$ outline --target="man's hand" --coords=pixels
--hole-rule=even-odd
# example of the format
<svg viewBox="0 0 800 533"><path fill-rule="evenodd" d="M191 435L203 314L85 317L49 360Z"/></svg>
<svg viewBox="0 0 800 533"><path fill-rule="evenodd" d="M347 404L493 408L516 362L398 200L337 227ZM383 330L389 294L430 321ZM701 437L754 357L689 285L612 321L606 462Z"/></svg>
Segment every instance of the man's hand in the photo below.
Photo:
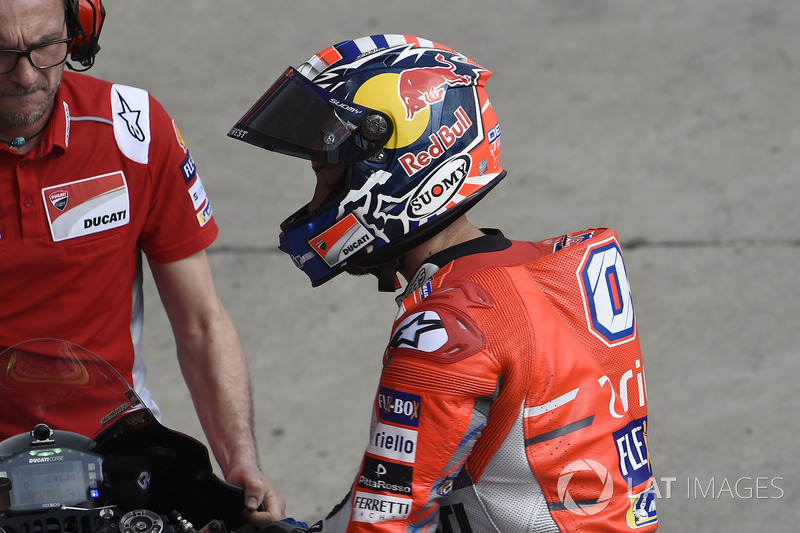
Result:
<svg viewBox="0 0 800 533"><path fill-rule="evenodd" d="M241 464L234 467L226 476L226 481L230 483L244 488L245 492L244 498L245 507L244 514L253 526L260 528L284 518L286 505L285 501L278 493L270 481L255 464ZM266 511L257 509L262 503L266 506Z"/></svg>

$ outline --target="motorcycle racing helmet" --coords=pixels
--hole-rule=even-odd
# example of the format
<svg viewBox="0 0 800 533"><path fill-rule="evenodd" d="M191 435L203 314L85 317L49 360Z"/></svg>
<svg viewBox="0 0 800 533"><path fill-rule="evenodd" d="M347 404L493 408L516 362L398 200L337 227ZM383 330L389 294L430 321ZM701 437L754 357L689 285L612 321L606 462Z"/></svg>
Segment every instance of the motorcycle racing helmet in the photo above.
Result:
<svg viewBox="0 0 800 533"><path fill-rule="evenodd" d="M422 38L390 34L343 41L320 52L295 69L290 67L231 129L228 136L277 152L311 160L347 165L339 184L319 209L309 212L307 204L281 223L280 247L317 287L347 269L367 270L378 275L380 290L395 290L396 260L449 225L478 201L506 175L499 162L500 128L484 87L491 72L454 50Z"/></svg>

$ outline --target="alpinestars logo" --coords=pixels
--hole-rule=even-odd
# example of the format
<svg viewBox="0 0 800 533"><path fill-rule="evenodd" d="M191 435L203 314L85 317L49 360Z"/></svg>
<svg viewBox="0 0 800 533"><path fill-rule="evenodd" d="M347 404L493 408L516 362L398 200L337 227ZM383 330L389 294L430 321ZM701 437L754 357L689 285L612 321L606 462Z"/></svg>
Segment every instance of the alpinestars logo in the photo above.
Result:
<svg viewBox="0 0 800 533"><path fill-rule="evenodd" d="M407 347L425 352L433 352L444 346L448 339L447 332L438 314L433 311L424 311L410 316L403 320L397 328L391 340L390 347L395 348Z"/></svg>
<svg viewBox="0 0 800 533"><path fill-rule="evenodd" d="M140 110L133 110L118 91L117 93L123 110L117 114L124 120L131 135L137 140L141 142L145 142L145 135L139 124L139 119L141 112Z"/></svg>

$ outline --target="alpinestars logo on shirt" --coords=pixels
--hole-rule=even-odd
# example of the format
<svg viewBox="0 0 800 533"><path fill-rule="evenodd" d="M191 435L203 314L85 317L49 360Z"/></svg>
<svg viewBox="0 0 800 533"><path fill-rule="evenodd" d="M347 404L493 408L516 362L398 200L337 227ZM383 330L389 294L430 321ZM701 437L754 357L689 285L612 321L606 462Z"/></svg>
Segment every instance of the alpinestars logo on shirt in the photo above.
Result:
<svg viewBox="0 0 800 533"><path fill-rule="evenodd" d="M433 352L442 347L448 341L448 335L439 315L434 311L424 311L410 316L401 322L391 340L390 347L395 348L405 347L427 352Z"/></svg>
<svg viewBox="0 0 800 533"><path fill-rule="evenodd" d="M144 133L139 124L139 119L141 112L140 110L133 110L128 103L118 91L117 93L122 109L117 115L124 120L127 125L128 130L133 137L140 142L144 142L146 138Z"/></svg>

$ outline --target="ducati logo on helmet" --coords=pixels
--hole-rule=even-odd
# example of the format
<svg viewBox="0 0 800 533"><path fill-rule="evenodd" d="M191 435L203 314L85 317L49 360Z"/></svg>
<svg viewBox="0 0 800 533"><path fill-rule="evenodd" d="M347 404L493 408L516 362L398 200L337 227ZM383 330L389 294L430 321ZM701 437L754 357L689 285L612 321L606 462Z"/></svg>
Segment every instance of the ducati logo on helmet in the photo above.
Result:
<svg viewBox="0 0 800 533"><path fill-rule="evenodd" d="M360 250L374 239L373 235L365 228L355 216L351 213L337 222L327 230L313 239L308 243L328 265L332 267L344 261L351 255Z"/></svg>

